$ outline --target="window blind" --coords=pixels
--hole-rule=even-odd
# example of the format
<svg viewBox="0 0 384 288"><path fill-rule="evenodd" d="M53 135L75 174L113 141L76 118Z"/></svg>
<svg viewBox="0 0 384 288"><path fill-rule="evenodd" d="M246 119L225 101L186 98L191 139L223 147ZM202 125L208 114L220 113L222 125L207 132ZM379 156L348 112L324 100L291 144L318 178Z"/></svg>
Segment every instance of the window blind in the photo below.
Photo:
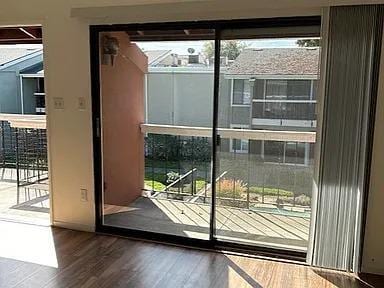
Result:
<svg viewBox="0 0 384 288"><path fill-rule="evenodd" d="M323 113L319 169L314 224L312 251L309 256L311 265L348 271L358 272L361 240L364 203L367 191L367 176L370 159L372 112L377 92L377 79L380 47L382 38L383 14L383 8L379 5L365 6L331 7L329 11L326 33L328 37L324 46L326 58L322 73L323 89Z"/></svg>

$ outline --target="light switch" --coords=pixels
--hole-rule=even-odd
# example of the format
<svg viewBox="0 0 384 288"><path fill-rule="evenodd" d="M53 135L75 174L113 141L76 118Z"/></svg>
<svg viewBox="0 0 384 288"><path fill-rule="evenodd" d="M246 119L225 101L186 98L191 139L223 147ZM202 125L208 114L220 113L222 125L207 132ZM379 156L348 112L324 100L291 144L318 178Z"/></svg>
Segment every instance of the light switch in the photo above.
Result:
<svg viewBox="0 0 384 288"><path fill-rule="evenodd" d="M54 109L62 109L60 110L64 109L64 99L59 97L55 97L54 99L53 97L54 103Z"/></svg>
<svg viewBox="0 0 384 288"><path fill-rule="evenodd" d="M79 97L78 100L78 109L81 110L85 110L86 108L86 102L84 97Z"/></svg>

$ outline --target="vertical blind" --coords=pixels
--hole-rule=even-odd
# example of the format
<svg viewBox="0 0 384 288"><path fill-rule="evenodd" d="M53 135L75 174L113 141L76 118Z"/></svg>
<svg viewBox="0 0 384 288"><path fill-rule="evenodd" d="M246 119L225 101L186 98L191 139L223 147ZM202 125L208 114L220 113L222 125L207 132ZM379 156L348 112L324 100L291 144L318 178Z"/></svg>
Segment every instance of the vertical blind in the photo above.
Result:
<svg viewBox="0 0 384 288"><path fill-rule="evenodd" d="M367 170L370 160L372 113L377 92L377 80L380 45L382 37L383 13L382 6L378 5L367 6L331 7L327 18L325 48L326 50L325 68L323 72L323 114L317 196L312 249L309 259L312 265L317 266L357 272L359 265L360 243L362 228L363 203L367 192Z"/></svg>

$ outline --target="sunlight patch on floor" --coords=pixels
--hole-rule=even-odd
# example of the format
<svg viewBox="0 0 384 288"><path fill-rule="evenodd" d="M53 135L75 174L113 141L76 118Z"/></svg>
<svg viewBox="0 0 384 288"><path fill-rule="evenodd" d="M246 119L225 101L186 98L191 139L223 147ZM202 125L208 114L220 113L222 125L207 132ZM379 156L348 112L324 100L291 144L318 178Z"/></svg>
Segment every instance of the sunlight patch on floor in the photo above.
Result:
<svg viewBox="0 0 384 288"><path fill-rule="evenodd" d="M0 257L22 261L57 268L58 266L54 241L50 227L16 223L4 221L0 221L0 229L1 233L0 242Z"/></svg>

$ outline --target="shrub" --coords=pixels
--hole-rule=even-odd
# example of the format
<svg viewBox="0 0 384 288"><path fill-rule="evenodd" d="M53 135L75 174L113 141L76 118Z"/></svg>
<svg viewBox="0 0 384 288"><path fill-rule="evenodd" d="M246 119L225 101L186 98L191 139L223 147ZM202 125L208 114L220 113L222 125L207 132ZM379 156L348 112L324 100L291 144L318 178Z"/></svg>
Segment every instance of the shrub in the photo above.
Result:
<svg viewBox="0 0 384 288"><path fill-rule="evenodd" d="M194 161L199 162L206 162L211 160L211 142L206 139L208 138L200 137L182 137L170 135L149 134L145 139L146 145L146 158L154 160L181 161L185 160L189 161L193 159Z"/></svg>
<svg viewBox="0 0 384 288"><path fill-rule="evenodd" d="M291 191L289 191L282 189L274 188L270 188L264 187L264 191L262 187L253 186L249 188L249 192L252 193L262 194L272 196L278 196L276 195L282 196L293 197L294 195L295 194Z"/></svg>
<svg viewBox="0 0 384 288"><path fill-rule="evenodd" d="M169 184L170 184L174 182L180 178L180 177L179 173L172 171L167 173L166 183Z"/></svg>
<svg viewBox="0 0 384 288"><path fill-rule="evenodd" d="M303 194L295 198L295 204L305 206L310 206L311 204L311 198L308 196Z"/></svg>
<svg viewBox="0 0 384 288"><path fill-rule="evenodd" d="M220 171L228 171L226 177L238 179L242 180L251 186L260 187L269 187L273 188L278 187L284 190L293 192L297 196L304 194L311 197L313 184L313 166L299 166L295 167L291 165L279 165L268 163L263 163L261 159L257 158L257 155L241 155L234 160L230 153L223 153L220 158Z"/></svg>
<svg viewBox="0 0 384 288"><path fill-rule="evenodd" d="M152 179L155 181L165 184L166 184L166 177L165 173L153 173L150 171L146 171L145 174L145 180L149 180L152 181Z"/></svg>
<svg viewBox="0 0 384 288"><path fill-rule="evenodd" d="M242 194L246 192L246 185L240 180L228 179L222 178L219 182L216 187L217 187L217 189L216 193L218 197L225 198L242 198Z"/></svg>
<svg viewBox="0 0 384 288"><path fill-rule="evenodd" d="M294 200L293 198L283 199L284 203L289 203L293 205L293 204L303 206L307 206L308 208L311 204L311 197L308 196L304 194L299 195L301 196L297 196Z"/></svg>

